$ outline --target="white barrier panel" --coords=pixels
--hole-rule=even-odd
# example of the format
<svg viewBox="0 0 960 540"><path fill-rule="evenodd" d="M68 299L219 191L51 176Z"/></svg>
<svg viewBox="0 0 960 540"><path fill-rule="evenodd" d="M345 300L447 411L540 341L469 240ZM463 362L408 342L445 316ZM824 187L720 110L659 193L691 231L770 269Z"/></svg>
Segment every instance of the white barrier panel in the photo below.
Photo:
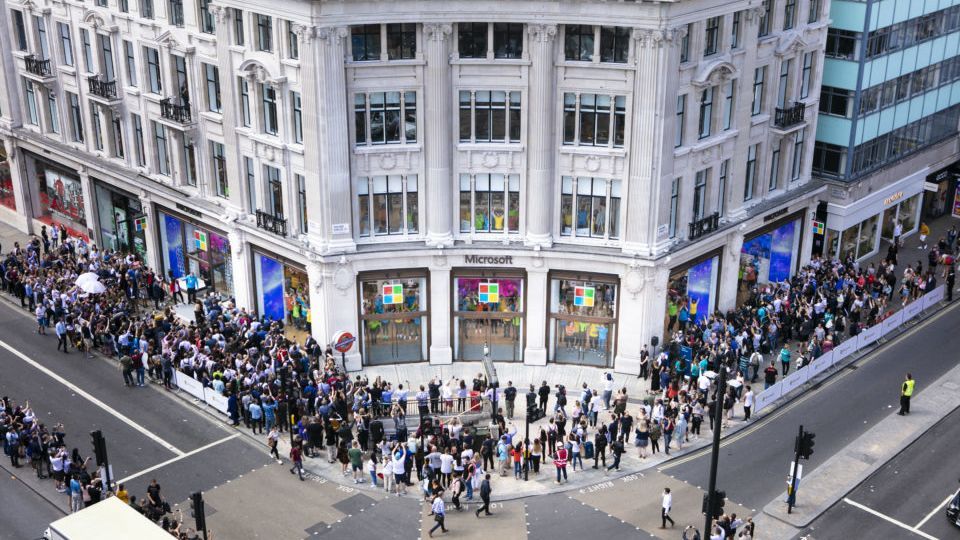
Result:
<svg viewBox="0 0 960 540"><path fill-rule="evenodd" d="M918 299L905 306L901 311L903 315L903 322L906 322L910 319L918 315L923 309L923 299Z"/></svg>
<svg viewBox="0 0 960 540"><path fill-rule="evenodd" d="M833 364L834 358L834 354L832 350L813 360L810 365L805 368L808 372L808 380L829 368Z"/></svg>
<svg viewBox="0 0 960 540"><path fill-rule="evenodd" d="M808 379L808 368L803 368L789 375L781 381L781 396L785 396L790 392L805 383Z"/></svg>
<svg viewBox="0 0 960 540"><path fill-rule="evenodd" d="M882 331L881 335L884 336L897 329L902 324L903 320L903 311L898 311L882 321Z"/></svg>
<svg viewBox="0 0 960 540"><path fill-rule="evenodd" d="M847 340L835 346L832 352L834 353L834 363L838 363L857 350L857 338L848 338Z"/></svg>
<svg viewBox="0 0 960 540"><path fill-rule="evenodd" d="M228 398L220 394L211 388L204 388L204 399L206 402L217 410L224 414L228 414Z"/></svg>
<svg viewBox="0 0 960 540"><path fill-rule="evenodd" d="M945 295L945 286L941 285L932 291L928 293L922 298L923 302L924 309L927 309L943 299Z"/></svg>
<svg viewBox="0 0 960 540"><path fill-rule="evenodd" d="M882 324L878 324L866 329L865 329L857 336L858 342L858 350L874 342L880 338L883 329Z"/></svg>
<svg viewBox="0 0 960 540"><path fill-rule="evenodd" d="M772 386L762 391L756 396L754 406L752 413L754 414L758 413L778 399L780 398L782 385L781 383L777 383Z"/></svg>
<svg viewBox="0 0 960 540"><path fill-rule="evenodd" d="M204 389L202 383L198 381L178 370L175 373L175 382L179 388L198 399L203 400L204 398Z"/></svg>

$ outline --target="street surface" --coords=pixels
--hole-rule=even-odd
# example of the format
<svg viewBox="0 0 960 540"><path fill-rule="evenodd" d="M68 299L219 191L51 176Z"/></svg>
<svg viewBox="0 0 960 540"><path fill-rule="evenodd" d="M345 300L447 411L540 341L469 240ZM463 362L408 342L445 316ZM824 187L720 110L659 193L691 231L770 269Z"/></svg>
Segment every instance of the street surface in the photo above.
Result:
<svg viewBox="0 0 960 540"><path fill-rule="evenodd" d="M205 492L209 526L221 538L424 538L433 521L427 507L412 497L400 498L366 486L347 487L313 475L301 482L268 456L262 441L225 425L217 418L155 386L126 388L116 367L107 361L56 352L54 336L36 336L33 321L22 311L0 301L0 392L22 402L28 399L44 423L64 422L69 445L91 454L89 430L103 430L115 476L126 481L130 493L141 497L151 478L158 478L167 500L184 508L191 491ZM913 371L919 391L956 362L942 351L960 349L960 333L954 332L960 313L950 310L865 358L800 399L732 437L723 446L718 487L728 493L726 510L746 517L781 493L798 423L817 433L815 455L805 466L810 470L892 410L905 369ZM697 452L656 469L598 482L584 488L543 496L493 503L494 517L474 518L475 501L459 514L448 503L448 538L518 538L522 529L530 539L655 537L674 540L686 524L701 526L700 505L709 465L709 453ZM934 443L917 444L877 475L891 477L863 485L894 486L894 470L909 471L907 484L886 488L879 500L857 489L849 499L915 526L956 486L957 472L948 447L960 437L955 415L927 436ZM34 539L67 503L49 480L37 481L28 470L15 471L52 503L44 501L8 474L0 493L0 538ZM809 531L817 538L862 537L857 522L878 528L872 537L907 538L909 533L850 505L839 505ZM666 485L673 489L675 529L660 529L659 496ZM941 515L935 514L920 529L938 538L950 538ZM505 495L514 480L494 480L495 495ZM549 464L541 474L554 474ZM915 497L907 505L903 493Z"/></svg>

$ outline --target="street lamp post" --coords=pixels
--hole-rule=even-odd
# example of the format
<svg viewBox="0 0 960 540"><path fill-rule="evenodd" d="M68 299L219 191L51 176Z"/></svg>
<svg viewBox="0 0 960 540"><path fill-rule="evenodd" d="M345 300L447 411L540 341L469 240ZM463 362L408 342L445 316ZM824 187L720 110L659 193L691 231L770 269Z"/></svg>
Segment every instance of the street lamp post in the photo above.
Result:
<svg viewBox="0 0 960 540"><path fill-rule="evenodd" d="M713 437L709 483L709 490L707 494L708 499L703 538L709 538L713 515L717 503L716 499L717 495L716 488L717 474L721 434L721 426L723 415L723 401L725 397L726 389L727 366L721 362L718 367L719 372L716 404L714 413L713 424Z"/></svg>

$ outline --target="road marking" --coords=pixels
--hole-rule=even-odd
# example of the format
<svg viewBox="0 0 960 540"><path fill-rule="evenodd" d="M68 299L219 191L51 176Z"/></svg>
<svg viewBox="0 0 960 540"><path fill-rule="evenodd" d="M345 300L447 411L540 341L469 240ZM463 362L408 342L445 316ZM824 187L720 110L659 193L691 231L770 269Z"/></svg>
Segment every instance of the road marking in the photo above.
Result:
<svg viewBox="0 0 960 540"><path fill-rule="evenodd" d="M82 389L11 346L0 339L0 345L16 356L65 386L74 392L102 409L129 426L162 446L177 455L182 456L184 452L156 435L121 413L98 399Z"/></svg>
<svg viewBox="0 0 960 540"><path fill-rule="evenodd" d="M758 422L729 436L722 438L720 447L726 447L755 432L820 393L827 388L854 372L848 369L841 368L839 372L821 382L815 390L804 394L794 399L773 413L764 417ZM685 456L669 461L656 469L661 472L666 470L689 462L708 454L713 450L710 444ZM889 342L882 344L883 350L912 335L919 329L926 325L917 324L902 332ZM882 348L877 348L847 366L862 366L879 356ZM953 310L955 306L950 306L921 321L931 323Z"/></svg>
<svg viewBox="0 0 960 540"><path fill-rule="evenodd" d="M951 500L954 495L950 494L938 505L919 522L915 527L919 529L928 521L945 505Z"/></svg>
<svg viewBox="0 0 960 540"><path fill-rule="evenodd" d="M192 456L230 440L240 436L242 433L236 433L193 450L133 474L116 482L119 483L124 483L158 469L181 460ZM241 479L244 476L240 475Z"/></svg>
<svg viewBox="0 0 960 540"><path fill-rule="evenodd" d="M869 513L886 521L911 532L917 535L930 540L938 540L937 538L926 533L879 512L845 497L843 501L853 506Z"/></svg>

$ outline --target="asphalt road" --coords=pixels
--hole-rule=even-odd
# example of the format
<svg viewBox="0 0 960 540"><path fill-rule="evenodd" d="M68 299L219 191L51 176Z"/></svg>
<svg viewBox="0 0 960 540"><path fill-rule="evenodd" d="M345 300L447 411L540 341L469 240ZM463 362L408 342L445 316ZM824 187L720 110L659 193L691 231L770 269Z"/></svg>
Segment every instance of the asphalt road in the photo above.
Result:
<svg viewBox="0 0 960 540"><path fill-rule="evenodd" d="M4 471L0 487L0 540L33 540L41 537L47 524L64 516L66 497L62 499L64 504L58 507L46 500L23 484L20 480Z"/></svg>
<svg viewBox="0 0 960 540"><path fill-rule="evenodd" d="M805 396L725 441L722 447L718 477L718 489L725 490L729 498L749 508L759 510L774 498L783 495L789 465L793 458L793 446L799 425L816 434L814 454L804 465L806 475L898 407L899 387L906 371L911 371L917 382L917 392L922 394L924 385L937 379L956 364L956 355L946 352L960 350L960 332L956 331L960 318L960 311L952 309L940 316L934 316L907 332L901 340L897 338L807 392ZM709 477L710 453L705 451L662 465L660 471L694 484L705 486Z"/></svg>
<svg viewBox="0 0 960 540"><path fill-rule="evenodd" d="M948 522L945 516L945 500L960 488L960 458L956 446L960 438L960 408L949 415L847 495L846 500L837 504L810 525L800 536L812 540L839 538L960 538L960 529ZM923 534L901 527L871 511L918 530ZM856 505L866 506L868 510Z"/></svg>
<svg viewBox="0 0 960 540"><path fill-rule="evenodd" d="M51 425L60 421L65 425L67 446L78 448L83 456L93 455L89 432L99 428L105 437L114 479L130 478L126 487L132 495L143 496L151 478L158 478L165 498L172 503L185 501L192 491L206 490L270 462L265 449L205 413L156 386L143 388L123 387L121 374L113 364L101 358L88 359L74 350L67 354L56 351L56 337L36 335L35 323L20 310L0 300L0 392L22 404L28 400L41 421ZM27 505L15 511L0 503L0 522L5 523L14 518L46 524L50 516L45 505L36 505L36 514L30 515ZM62 496L55 491L52 481L31 479L30 470L18 469L25 481L31 482L44 497L60 504Z"/></svg>

